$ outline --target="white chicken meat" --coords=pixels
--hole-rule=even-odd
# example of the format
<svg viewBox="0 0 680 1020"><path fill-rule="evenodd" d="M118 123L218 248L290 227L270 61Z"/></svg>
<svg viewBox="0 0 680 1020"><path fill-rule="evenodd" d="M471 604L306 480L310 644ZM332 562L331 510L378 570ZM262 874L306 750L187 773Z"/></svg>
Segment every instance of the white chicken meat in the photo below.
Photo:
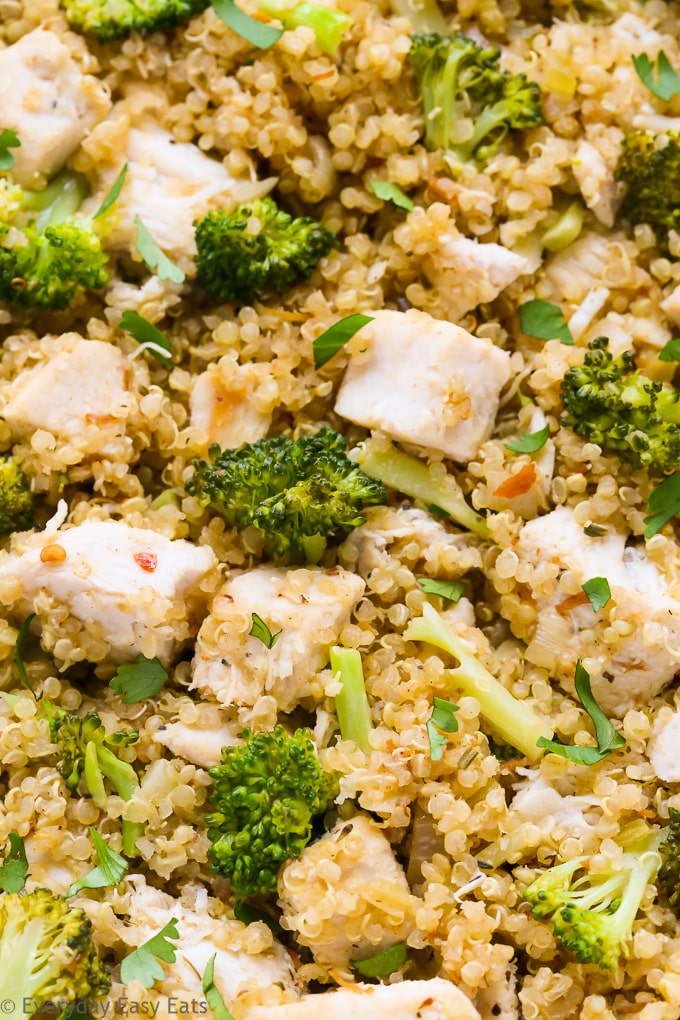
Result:
<svg viewBox="0 0 680 1020"><path fill-rule="evenodd" d="M407 980L391 985L372 985L360 983L326 993L323 997L323 1011L325 1020L376 1020L381 1017L397 1020L480 1020L480 1015L469 999L451 982L439 977L421 981ZM299 1002L273 1007L255 1007L249 1012L248 1020L317 1020L320 1007L319 996L304 996Z"/></svg>
<svg viewBox="0 0 680 1020"><path fill-rule="evenodd" d="M336 401L335 410L342 417L371 429L380 429L396 439L439 450L464 464L475 456L481 443L491 435L498 406L500 392L510 376L509 354L496 347L487 339L476 338L460 327L414 310L403 312L383 310L373 313L373 320L357 332L348 346L350 361Z"/></svg>
<svg viewBox="0 0 680 1020"><path fill-rule="evenodd" d="M328 662L328 652L347 623L365 588L363 580L354 574L339 568L328 570L313 568L290 570L265 565L239 574L226 584L214 599L211 612L199 631L193 667L192 688L228 706L253 706L263 694L273 695L281 712L289 712L303 698L315 693L310 681ZM281 633L270 649L257 636L250 636L254 612L262 619L273 634ZM322 687L316 693L323 696Z"/></svg>
<svg viewBox="0 0 680 1020"><path fill-rule="evenodd" d="M34 30L0 52L0 104L3 128L17 131L22 146L13 149L12 178L24 188L39 187L62 167L78 147L84 136L107 115L111 105L107 85L93 76L84 74L69 48L56 33L45 27Z"/></svg>
<svg viewBox="0 0 680 1020"><path fill-rule="evenodd" d="M174 541L148 529L134 528L116 520L87 522L52 533L17 536L15 550L5 555L0 563L0 586L5 594L22 612L34 612L43 620L55 606L64 606L72 619L80 622L88 640L99 641L114 661L130 659L141 653L168 663L177 647L175 637L183 623L185 629L193 598L204 601L200 591L201 580L217 564L213 551L182 540Z"/></svg>

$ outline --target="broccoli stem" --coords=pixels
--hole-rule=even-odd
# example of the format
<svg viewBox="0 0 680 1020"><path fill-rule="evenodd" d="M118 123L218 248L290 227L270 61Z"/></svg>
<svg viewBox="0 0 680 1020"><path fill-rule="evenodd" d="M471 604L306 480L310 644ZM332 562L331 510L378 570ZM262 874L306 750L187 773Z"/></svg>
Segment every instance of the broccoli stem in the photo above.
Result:
<svg viewBox="0 0 680 1020"><path fill-rule="evenodd" d="M98 765L102 775L109 779L118 795L125 801L129 801L140 784L135 771L129 763L123 761L105 747L99 746L96 749ZM144 828L143 823L129 821L122 818L122 846L123 854L128 857L137 855L136 843L138 838L143 834ZM85 773L87 781L87 760Z"/></svg>
<svg viewBox="0 0 680 1020"><path fill-rule="evenodd" d="M103 809L106 807L107 799L103 776L100 767L98 753L98 746L95 741L90 741L86 746L85 750L83 771L87 787L94 803L98 808Z"/></svg>
<svg viewBox="0 0 680 1020"><path fill-rule="evenodd" d="M411 24L411 29L414 34L436 33L447 34L447 24L436 0L390 0L390 4L395 15L409 19Z"/></svg>
<svg viewBox="0 0 680 1020"><path fill-rule="evenodd" d="M539 759L544 752L536 745L540 736L551 740L554 732L546 720L539 716L530 705L517 699L499 683L473 655L462 640L454 635L430 604L423 605L423 616L410 622L404 634L406 640L427 642L452 654L460 662L457 667L447 671L454 680L456 688L473 697L479 702L481 714L504 740L518 748L532 761Z"/></svg>
<svg viewBox="0 0 680 1020"><path fill-rule="evenodd" d="M290 30L302 25L312 29L322 50L332 56L352 26L352 19L342 11L309 2L296 3L289 0L258 0L259 6L268 16L280 19L285 28Z"/></svg>
<svg viewBox="0 0 680 1020"><path fill-rule="evenodd" d="M367 755L372 751L369 736L372 726L371 714L365 687L361 656L357 650L334 646L330 652L330 663L335 674L339 673L343 688L335 698L335 705L340 725L341 735L344 740L353 740Z"/></svg>
<svg viewBox="0 0 680 1020"><path fill-rule="evenodd" d="M551 252L557 252L565 249L577 239L581 232L584 220L585 210L580 201L575 201L566 209L552 227L548 229L541 239L542 247Z"/></svg>
<svg viewBox="0 0 680 1020"><path fill-rule="evenodd" d="M362 470L369 476L378 479L388 486L420 500L428 505L433 505L447 512L456 523L483 538L489 537L488 528L483 518L473 510L467 502L455 478L449 474L442 481L434 479L428 466L421 461L396 449L392 446L384 450L373 440L369 440L354 453Z"/></svg>
<svg viewBox="0 0 680 1020"><path fill-rule="evenodd" d="M39 212L36 222L37 229L43 232L46 227L67 221L75 215L88 193L87 179L79 174L66 170L57 175L42 192L23 191L22 205L27 211Z"/></svg>
<svg viewBox="0 0 680 1020"><path fill-rule="evenodd" d="M483 160L485 156L484 150L489 147L495 150L510 129L507 120L510 110L510 106L506 101L502 100L492 105L485 107L475 120L472 136L464 142L450 146L451 150L464 162L471 160L475 155L483 140L496 132L495 137L480 149L479 155Z"/></svg>
<svg viewBox="0 0 680 1020"><path fill-rule="evenodd" d="M662 417L665 422L673 424L680 424L680 394L677 390L664 388L658 393L656 408L658 412Z"/></svg>

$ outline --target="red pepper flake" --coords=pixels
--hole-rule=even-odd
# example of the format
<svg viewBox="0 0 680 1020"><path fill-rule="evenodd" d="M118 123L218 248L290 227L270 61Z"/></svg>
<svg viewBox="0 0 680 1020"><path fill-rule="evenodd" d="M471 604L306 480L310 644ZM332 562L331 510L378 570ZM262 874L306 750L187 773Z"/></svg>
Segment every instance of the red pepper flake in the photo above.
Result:
<svg viewBox="0 0 680 1020"><path fill-rule="evenodd" d="M512 498L526 494L531 488L536 480L536 476L537 472L535 463L531 462L526 464L517 472L508 478L494 491L493 495L500 498Z"/></svg>
<svg viewBox="0 0 680 1020"><path fill-rule="evenodd" d="M157 556L152 553L146 553L142 552L133 554L133 558L140 568L146 572L150 573L154 572L157 566Z"/></svg>

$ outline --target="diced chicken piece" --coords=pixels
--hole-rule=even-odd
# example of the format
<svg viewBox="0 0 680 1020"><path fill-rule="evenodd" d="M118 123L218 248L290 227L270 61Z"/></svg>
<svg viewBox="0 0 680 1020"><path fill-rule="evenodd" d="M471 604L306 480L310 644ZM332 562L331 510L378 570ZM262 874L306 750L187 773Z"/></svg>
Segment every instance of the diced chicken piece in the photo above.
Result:
<svg viewBox="0 0 680 1020"><path fill-rule="evenodd" d="M468 998L452 983L441 977L422 981L408 980L392 985L373 985L357 983L351 987L338 989L324 994L322 1003L317 995L304 996L299 1002L275 1007L255 1007L249 1013L248 1020L317 1020L321 1008L326 1020L377 1020L380 1016L392 1020L479 1020L479 1014ZM511 1020L508 1014L503 1020Z"/></svg>
<svg viewBox="0 0 680 1020"><path fill-rule="evenodd" d="M172 753L204 768L208 768L220 762L222 748L240 743L237 733L227 724L210 729L177 721L161 727L152 734L154 741L168 748Z"/></svg>
<svg viewBox="0 0 680 1020"><path fill-rule="evenodd" d="M269 366L265 364L237 365L229 358L223 358L218 365L211 365L209 369L195 378L190 398L191 426L204 431L209 443L216 443L223 449L236 448L245 443L252 443L266 436L271 422L271 410L279 392L272 384Z"/></svg>
<svg viewBox="0 0 680 1020"><path fill-rule="evenodd" d="M513 963L508 966L506 973L500 980L492 981L489 986L479 991L476 997L475 1004L480 1013L481 1020L518 1020L520 1013L517 986L516 965Z"/></svg>
<svg viewBox="0 0 680 1020"><path fill-rule="evenodd" d="M3 128L16 130L22 145L12 150L14 161L12 176L23 187L35 187L58 171L78 147L85 134L107 114L111 105L107 87L94 76L84 75L69 49L56 33L46 28L39 28L25 35L17 42L0 52L0 104Z"/></svg>
<svg viewBox="0 0 680 1020"><path fill-rule="evenodd" d="M652 738L648 746L647 752L653 769L658 779L665 783L680 782L680 712L675 711L668 718L664 717L656 721ZM668 710L664 709L663 713L665 717Z"/></svg>
<svg viewBox="0 0 680 1020"><path fill-rule="evenodd" d="M515 794L511 807L512 814L522 822L532 822L551 832L556 828L565 836L579 837L594 831L602 814L601 800L594 795L563 795L542 776L538 770L529 770L525 779L514 786Z"/></svg>
<svg viewBox="0 0 680 1020"><path fill-rule="evenodd" d="M458 320L480 304L492 301L508 286L529 269L526 258L496 243L483 243L467 237L444 234L439 239L438 250L425 261L425 272L430 282L447 296L447 309L451 318Z"/></svg>
<svg viewBox="0 0 680 1020"><path fill-rule="evenodd" d="M396 439L439 450L464 464L475 456L481 443L492 433L500 392L510 376L509 354L496 347L487 339L476 338L460 327L414 310L405 313L383 310L373 313L373 321L358 331L348 345L351 358L334 408L340 416L371 429L381 429Z"/></svg>
<svg viewBox="0 0 680 1020"><path fill-rule="evenodd" d="M344 965L350 960L366 958L405 940L414 927L414 913L417 902L410 892L405 873L394 857L389 841L375 822L367 816L359 815L349 821L338 823L332 831L307 847L299 858L288 862L279 874L278 889L283 927L295 932L298 942L309 947L318 963Z"/></svg>
<svg viewBox="0 0 680 1020"><path fill-rule="evenodd" d="M80 658L97 661L109 658L115 661L128 660L141 653L168 663L179 642L186 640L208 596L201 591L201 584L217 562L213 550L181 540L173 541L151 530L131 527L119 521L89 521L57 531L15 536L14 550L0 560L0 588L3 604L13 603L16 611L35 612L43 624L42 641L60 659L64 659L64 610L68 615L68 634L80 649L80 655L72 650L70 662ZM82 629L78 635L73 621L79 621Z"/></svg>
<svg viewBox="0 0 680 1020"><path fill-rule="evenodd" d="M192 687L226 705L254 706L263 694L271 695L277 700L279 711L288 712L303 698L312 695L323 696L323 688L315 689L311 682L316 673L327 665L329 649L337 640L364 591L364 582L356 575L338 568L329 571L315 568L288 570L267 565L240 574L227 583L214 599L210 616L204 621L198 636L194 661ZM249 636L255 612L273 633L281 632L271 650L256 636Z"/></svg>
<svg viewBox="0 0 680 1020"><path fill-rule="evenodd" d="M30 877L37 885L49 889L54 893L64 894L71 884L81 877L81 871L73 869L78 867L77 862L64 854L64 843L63 834L55 826L46 831L39 829L26 837L24 847L29 867ZM84 868L82 874L85 874L88 869Z"/></svg>
<svg viewBox="0 0 680 1020"><path fill-rule="evenodd" d="M613 226L619 202L619 191L612 169L598 149L591 142L584 139L578 145L572 167L573 173L586 205L591 209L598 220L607 227Z"/></svg>
<svg viewBox="0 0 680 1020"><path fill-rule="evenodd" d="M664 299L660 304L661 309L670 321L676 326L680 326L680 285L677 285Z"/></svg>
<svg viewBox="0 0 680 1020"><path fill-rule="evenodd" d="M528 586L537 608L537 620L528 627L510 613L509 620L516 635L528 641L526 656L529 661L550 671L571 691L577 658L582 658L591 676L593 692L602 709L618 716L637 704L645 704L671 681L678 669L676 649L680 642L680 602L674 597L665 575L647 556L642 546L626 546L626 536L611 529L602 537L588 537L570 509L563 507L525 524L513 549L519 559L515 575L518 582ZM607 578L613 596L605 608L595 613L580 587L585 581L599 577ZM630 633L618 634L609 621L624 620L631 625ZM561 589L558 579L567 571L569 590Z"/></svg>
<svg viewBox="0 0 680 1020"><path fill-rule="evenodd" d="M636 262L639 255L637 248L623 233L609 232L606 236L586 229L575 242L566 249L551 256L546 262L544 272L546 281L552 288L547 297L563 306L566 301L579 306L591 291L611 280L616 280L617 288L635 290L653 287L652 277Z"/></svg>
<svg viewBox="0 0 680 1020"><path fill-rule="evenodd" d="M61 338L63 349L51 358L19 373L7 391L7 401L1 413L11 427L14 436L29 436L37 429L43 429L63 439L73 441L84 455L94 453L113 455L118 451L126 420L137 410L137 400L127 387L127 365L122 352L111 344L93 340L86 340L76 334L67 334Z"/></svg>
<svg viewBox="0 0 680 1020"><path fill-rule="evenodd" d="M470 569L482 566L478 548L471 544L466 534L448 530L445 524L426 512L410 506L397 507L377 507L368 509L366 523L354 529L340 549L340 561L347 569L355 570L370 583L373 572L377 570L382 584L383 570L392 568L395 572L401 562L418 571L422 568L423 573L441 578L458 577Z"/></svg>
<svg viewBox="0 0 680 1020"><path fill-rule="evenodd" d="M261 993L274 988L273 1002L289 1001L297 996L296 982L292 960L286 950L265 933L258 943L248 938L246 926L238 921L211 916L207 903L201 903L199 891L195 910L190 908L166 893L147 885L141 876L131 876L132 893L124 897L119 894L113 895L116 913L128 915L129 919L126 923L121 922L118 933L123 943L131 949L137 948L160 930L173 918L177 919L178 938L176 961L165 967L165 977L154 986L163 996L176 997L176 1002L194 999L203 1001L202 978L209 960L215 955L214 980L226 1002L232 1004L256 990Z"/></svg>
<svg viewBox="0 0 680 1020"><path fill-rule="evenodd" d="M126 162L128 166L125 186L116 204L117 219L107 236L107 243L111 248L129 251L134 248L137 232L135 217L139 216L158 245L172 258L189 257L195 253L193 221L215 207L231 211L240 203L266 195L276 183L275 177L261 181L234 178L221 163L207 156L196 146L190 143L180 143L147 113L134 119L120 149L114 152L114 160L102 173L101 186L91 200L82 207L86 213L96 209ZM116 108L111 119L118 120L121 116ZM109 126L102 124L102 133Z"/></svg>

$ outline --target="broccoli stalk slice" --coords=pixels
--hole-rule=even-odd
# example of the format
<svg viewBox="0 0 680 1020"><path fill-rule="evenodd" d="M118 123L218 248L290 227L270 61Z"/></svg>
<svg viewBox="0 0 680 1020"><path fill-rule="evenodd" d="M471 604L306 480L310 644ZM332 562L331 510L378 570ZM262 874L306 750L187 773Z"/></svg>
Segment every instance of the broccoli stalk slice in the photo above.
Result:
<svg viewBox="0 0 680 1020"><path fill-rule="evenodd" d="M122 732L107 736L97 713L89 713L82 718L54 707L48 702L44 702L44 710L50 724L51 738L59 747L62 757L57 767L60 774L65 780L68 789L75 790L82 776L94 803L100 810L106 808L109 799L104 780L108 779L118 796L126 802L130 800L140 784L137 775L131 764L122 760L108 748L104 746L104 742L127 746L139 737L137 731ZM128 857L136 855L136 841L143 832L143 823L130 822L123 817L122 826L123 853Z"/></svg>
<svg viewBox="0 0 680 1020"><path fill-rule="evenodd" d="M455 478L450 474L441 480L433 478L429 467L421 461L391 446L386 449L371 438L351 454L356 459L365 474L380 481L389 487L420 500L429 506L434 506L447 512L455 522L482 538L489 537L488 528L484 520L467 502Z"/></svg>
<svg viewBox="0 0 680 1020"><path fill-rule="evenodd" d="M447 30L445 19L436 0L390 0L390 5L395 16L407 18L411 24L411 30L414 34L429 33L445 34Z"/></svg>
<svg viewBox="0 0 680 1020"><path fill-rule="evenodd" d="M92 938L92 926L84 911L70 906L64 897L55 895L44 888L30 893L6 893L0 897L0 998L5 1012L20 1015L32 1014L48 1002L70 1003L76 1000L86 1000L106 994L110 986L110 981L98 958Z"/></svg>
<svg viewBox="0 0 680 1020"><path fill-rule="evenodd" d="M126 802L130 800L139 785L139 781L135 771L129 763L123 761L108 749L91 741L86 751L85 778L94 801L97 806L103 809L106 805L107 799L103 782L94 788L90 786L87 771L87 752L91 747L95 747L96 762L100 775L108 779L118 795ZM136 847L137 839L144 833L144 824L133 822L123 818L121 827L122 833L122 844L123 854L128 857L135 856L137 852ZM100 793L100 789L104 799L98 803L96 798Z"/></svg>
<svg viewBox="0 0 680 1020"><path fill-rule="evenodd" d="M333 645L330 652L330 663L334 673L338 674L343 688L335 698L335 705L343 740L352 740L368 755L372 750L369 737L372 728L372 719L365 686L361 656L357 650Z"/></svg>
<svg viewBox="0 0 680 1020"><path fill-rule="evenodd" d="M615 970L622 954L627 954L627 944L647 886L654 881L662 862L659 846L664 833L658 831L652 833L641 843L623 855L621 867L612 873L592 874L587 869L589 857L579 857L548 869L527 888L523 898L531 904L533 916L538 919L549 919L555 935L575 956L579 962L595 964L604 969Z"/></svg>
<svg viewBox="0 0 680 1020"><path fill-rule="evenodd" d="M84 176L70 171L61 171L47 186L43 191L37 192L27 190L23 192L21 204L28 211L40 213L34 223L41 233L47 226L65 222L74 216L89 193L87 182ZM89 222L83 219L83 223Z"/></svg>
<svg viewBox="0 0 680 1020"><path fill-rule="evenodd" d="M341 11L314 3L304 2L291 5L290 0L258 0L258 6L271 17L279 19L287 30L302 26L308 27L313 30L320 48L329 55L333 55L352 26L352 20L350 16Z"/></svg>
<svg viewBox="0 0 680 1020"><path fill-rule="evenodd" d="M557 221L544 233L541 239L542 247L551 252L557 252L565 249L577 239L581 232L585 216L585 209L581 201L573 201L559 217Z"/></svg>
<svg viewBox="0 0 680 1020"><path fill-rule="evenodd" d="M455 689L475 698L479 702L481 714L500 737L520 750L532 761L538 760L544 752L537 744L538 738L552 739L553 731L546 720L539 716L530 705L517 699L499 683L475 657L463 641L452 632L432 606L427 603L423 605L423 615L410 622L404 633L405 640L430 643L454 656L460 662L457 667L447 670Z"/></svg>

